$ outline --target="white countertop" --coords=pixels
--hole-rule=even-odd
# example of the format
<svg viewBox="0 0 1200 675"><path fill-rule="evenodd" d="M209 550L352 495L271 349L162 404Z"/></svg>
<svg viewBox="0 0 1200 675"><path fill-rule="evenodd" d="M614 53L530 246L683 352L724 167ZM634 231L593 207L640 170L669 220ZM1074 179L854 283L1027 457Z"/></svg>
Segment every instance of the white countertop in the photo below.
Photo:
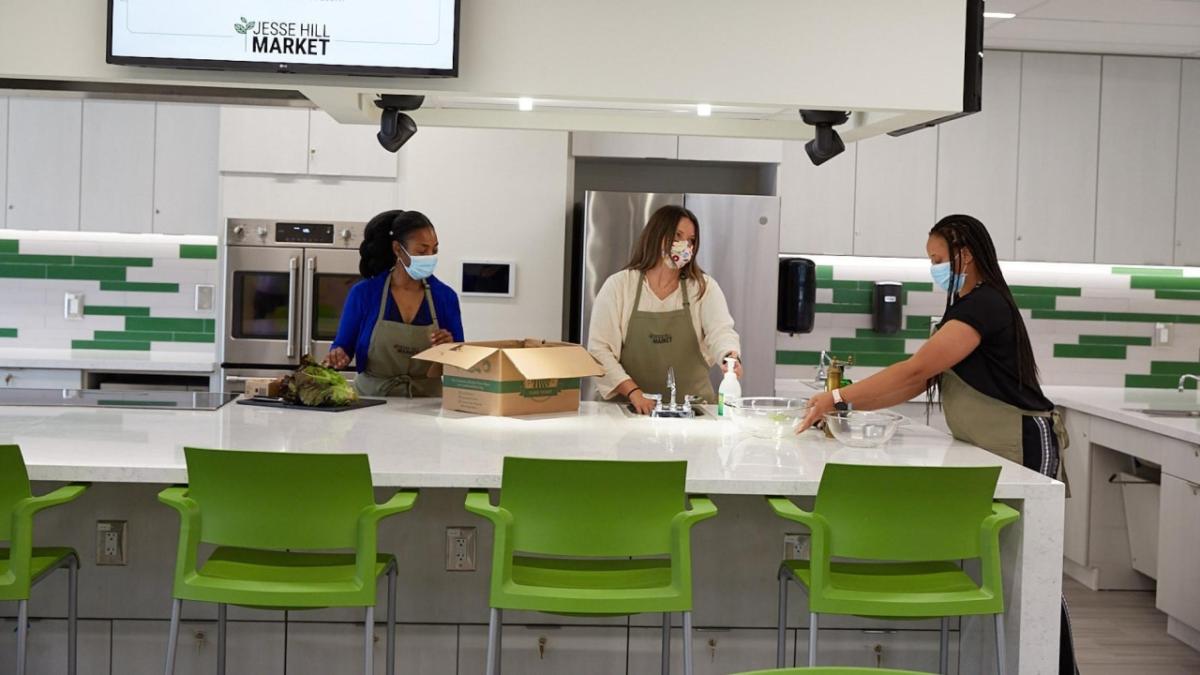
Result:
<svg viewBox="0 0 1200 675"><path fill-rule="evenodd" d="M1200 444L1200 418L1184 418L1151 416L1136 411L1147 409L1185 410L1200 410L1200 392L1189 390L1182 392L1164 389L1130 389L1111 387L1074 386L1049 386L1044 388L1046 395L1058 406L1111 420L1190 443Z"/></svg>
<svg viewBox="0 0 1200 675"><path fill-rule="evenodd" d="M2 348L0 352L0 367L107 371L213 373L217 365L215 357L212 353L194 352L130 351L15 348Z"/></svg>
<svg viewBox="0 0 1200 675"><path fill-rule="evenodd" d="M924 426L904 426L885 449L850 449L816 431L775 440L748 436L729 421L710 417L693 420L665 420L632 417L613 404L585 402L578 413L512 418L474 416L440 410L440 400L391 400L388 405L339 413L272 409L231 403L216 412L115 409L0 407L0 443L19 443L34 480L167 483L186 482L183 445L288 452L368 452L376 485L416 487L499 487L503 455L634 460L687 459L689 491L719 494L815 494L825 462L941 466L1002 465L998 498L1052 497L1062 492L1061 484Z"/></svg>

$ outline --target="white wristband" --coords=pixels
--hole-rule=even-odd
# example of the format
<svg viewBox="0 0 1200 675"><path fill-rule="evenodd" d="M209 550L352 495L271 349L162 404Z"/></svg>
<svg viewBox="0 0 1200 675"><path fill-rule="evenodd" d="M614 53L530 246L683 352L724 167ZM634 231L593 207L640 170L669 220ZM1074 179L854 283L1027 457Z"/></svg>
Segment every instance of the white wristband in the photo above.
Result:
<svg viewBox="0 0 1200 675"><path fill-rule="evenodd" d="M840 388L832 390L832 395L835 405L842 404L843 400Z"/></svg>

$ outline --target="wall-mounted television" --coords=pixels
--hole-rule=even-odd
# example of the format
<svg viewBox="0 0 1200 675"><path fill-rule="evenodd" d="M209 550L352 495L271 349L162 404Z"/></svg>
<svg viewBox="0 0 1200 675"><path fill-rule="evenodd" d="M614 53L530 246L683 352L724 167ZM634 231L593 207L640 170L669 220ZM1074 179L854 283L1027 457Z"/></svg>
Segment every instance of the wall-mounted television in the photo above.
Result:
<svg viewBox="0 0 1200 675"><path fill-rule="evenodd" d="M460 0L109 0L107 60L111 64L254 71L353 75L457 77Z"/></svg>

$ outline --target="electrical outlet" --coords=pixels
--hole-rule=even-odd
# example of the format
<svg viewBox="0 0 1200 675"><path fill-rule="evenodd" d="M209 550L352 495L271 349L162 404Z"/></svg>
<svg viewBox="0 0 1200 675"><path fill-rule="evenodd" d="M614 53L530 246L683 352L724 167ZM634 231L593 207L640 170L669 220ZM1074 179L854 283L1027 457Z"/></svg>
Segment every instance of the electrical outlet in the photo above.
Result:
<svg viewBox="0 0 1200 675"><path fill-rule="evenodd" d="M82 319L84 311L84 294L80 292L66 292L64 296L64 319Z"/></svg>
<svg viewBox="0 0 1200 675"><path fill-rule="evenodd" d="M788 560L805 560L809 559L810 553L810 539L808 534L796 533L785 533L784 538L784 544L783 559Z"/></svg>
<svg viewBox="0 0 1200 675"><path fill-rule="evenodd" d="M196 311L212 310L214 301L214 292L215 288L213 284L198 284L194 286L195 292L194 307Z"/></svg>
<svg viewBox="0 0 1200 675"><path fill-rule="evenodd" d="M127 521L106 520L108 521L97 521L96 526L97 536L96 565L128 565L127 546L128 526Z"/></svg>
<svg viewBox="0 0 1200 675"><path fill-rule="evenodd" d="M1173 327L1173 324L1167 323L1155 323L1155 337L1154 342L1155 346L1168 346L1171 342L1171 335Z"/></svg>
<svg viewBox="0 0 1200 675"><path fill-rule="evenodd" d="M446 532L446 571L476 571L476 527L447 527Z"/></svg>

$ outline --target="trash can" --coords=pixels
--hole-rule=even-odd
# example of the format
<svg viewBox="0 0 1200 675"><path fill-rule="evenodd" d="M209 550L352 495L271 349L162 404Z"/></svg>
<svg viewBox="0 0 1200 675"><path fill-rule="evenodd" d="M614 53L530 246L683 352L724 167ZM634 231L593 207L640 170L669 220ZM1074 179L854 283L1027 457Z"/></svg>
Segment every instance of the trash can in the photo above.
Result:
<svg viewBox="0 0 1200 675"><path fill-rule="evenodd" d="M1157 579L1159 520L1161 485L1155 481L1128 473L1117 473L1109 480L1120 485L1122 492L1132 566L1135 570L1153 579Z"/></svg>

